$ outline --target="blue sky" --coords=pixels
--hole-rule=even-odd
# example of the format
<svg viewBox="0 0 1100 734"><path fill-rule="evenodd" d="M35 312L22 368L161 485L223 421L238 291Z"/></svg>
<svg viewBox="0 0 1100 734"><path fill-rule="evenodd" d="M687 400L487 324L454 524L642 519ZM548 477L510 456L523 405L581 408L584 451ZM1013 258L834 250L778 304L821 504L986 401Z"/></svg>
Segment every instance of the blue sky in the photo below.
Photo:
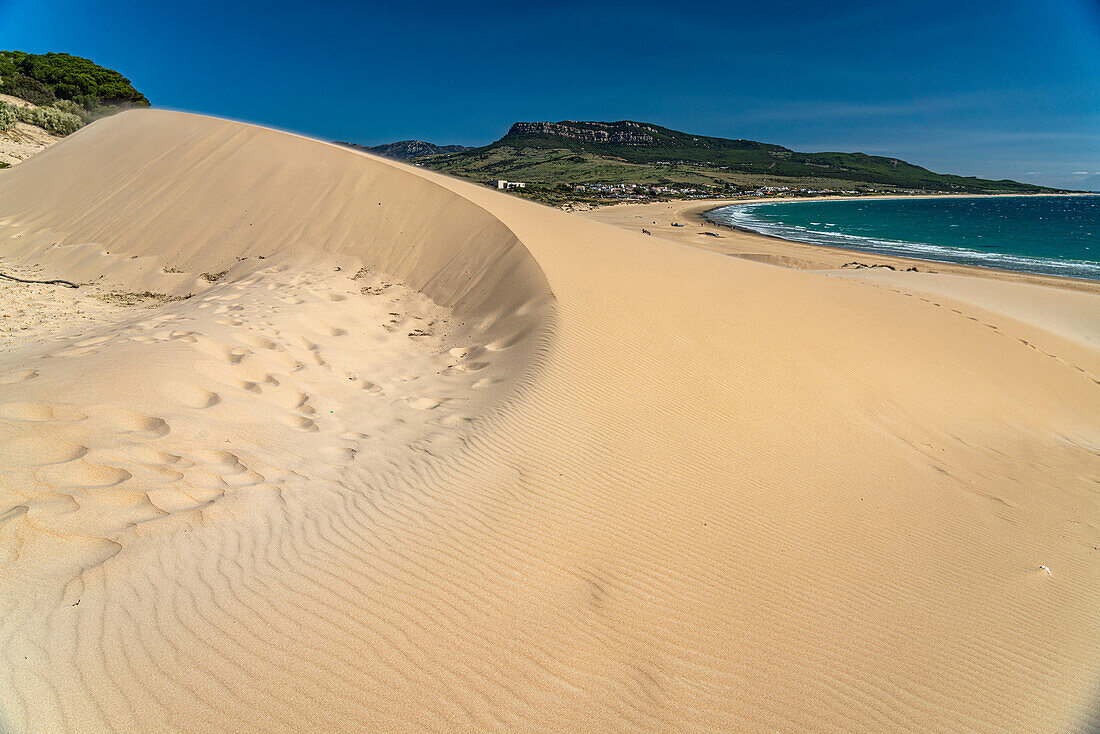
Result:
<svg viewBox="0 0 1100 734"><path fill-rule="evenodd" d="M157 106L236 118L325 138L373 144L412 137L441 143L482 144L500 137L515 120L636 119L696 133L767 141L800 150L840 150L895 155L938 171L1070 186L1094 176L1100 189L1100 0L967 0L907 2L644 2L351 2L338 0L242 2L131 0L0 0L0 48L75 53L124 72Z"/></svg>

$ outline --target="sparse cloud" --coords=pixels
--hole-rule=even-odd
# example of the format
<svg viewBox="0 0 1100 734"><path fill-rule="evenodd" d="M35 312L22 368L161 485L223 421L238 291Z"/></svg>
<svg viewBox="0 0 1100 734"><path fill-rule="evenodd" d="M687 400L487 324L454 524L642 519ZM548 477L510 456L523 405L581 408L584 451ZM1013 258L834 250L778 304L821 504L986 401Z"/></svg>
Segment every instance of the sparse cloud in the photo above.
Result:
<svg viewBox="0 0 1100 734"><path fill-rule="evenodd" d="M893 117L947 110L969 109L984 106L989 101L987 96L966 94L949 97L928 98L902 102L871 103L859 102L785 102L769 106L765 106L737 115L740 123L809 120L824 118L877 117Z"/></svg>
<svg viewBox="0 0 1100 734"><path fill-rule="evenodd" d="M1015 104L1030 103L1050 92L1044 89L1011 89L970 91L947 95L927 96L915 99L867 102L856 100L834 101L774 101L760 100L754 108L747 109L735 117L739 123L783 121L816 120L823 118L880 117L896 117L982 110Z"/></svg>

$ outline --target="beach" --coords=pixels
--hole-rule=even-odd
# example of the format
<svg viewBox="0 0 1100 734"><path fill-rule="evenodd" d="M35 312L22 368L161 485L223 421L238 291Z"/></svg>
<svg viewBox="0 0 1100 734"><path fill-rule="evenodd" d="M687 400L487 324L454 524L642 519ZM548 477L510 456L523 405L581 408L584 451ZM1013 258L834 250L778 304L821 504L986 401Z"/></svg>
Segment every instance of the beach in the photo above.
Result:
<svg viewBox="0 0 1100 734"><path fill-rule="evenodd" d="M1100 437L1100 285L828 249L714 227L700 217L715 201L628 205L573 215L412 166L265 128L183 113L136 109L95 122L0 175L0 271L90 284L71 292L1 281L0 375L0 730L139 731L1087 731L1100 694L1100 496L1096 491Z"/></svg>
<svg viewBox="0 0 1100 734"><path fill-rule="evenodd" d="M718 252L808 270L824 270L841 267L850 263L885 266L900 270L915 268L919 271L952 273L984 278L1006 279L1061 288L1100 292L1100 288L1092 280L954 263L799 242L715 223L707 217L707 213L729 205L813 201L870 201L896 199L968 199L968 195L881 197L810 197L786 200L731 199L725 200L686 200L620 204L581 211L581 216L639 232L643 228L660 236ZM1049 196L1082 196L1070 194ZM686 227L673 227L674 222Z"/></svg>

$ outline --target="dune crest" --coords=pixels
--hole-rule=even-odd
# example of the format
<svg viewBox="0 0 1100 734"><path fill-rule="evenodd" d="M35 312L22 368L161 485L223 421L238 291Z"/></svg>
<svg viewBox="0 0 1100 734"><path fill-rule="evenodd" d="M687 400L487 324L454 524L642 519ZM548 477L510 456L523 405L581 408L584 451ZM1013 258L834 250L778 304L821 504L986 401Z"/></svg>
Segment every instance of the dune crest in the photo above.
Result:
<svg viewBox="0 0 1100 734"><path fill-rule="evenodd" d="M0 172L0 258L166 301L16 347L0 363L0 729L256 731L359 729L667 731L1025 731L1074 725L1094 696L1100 668L1097 464L1100 355L1092 345L993 313L946 307L869 283L780 268L639 236L418 169L270 130L178 113L135 111L98 121L12 170Z"/></svg>

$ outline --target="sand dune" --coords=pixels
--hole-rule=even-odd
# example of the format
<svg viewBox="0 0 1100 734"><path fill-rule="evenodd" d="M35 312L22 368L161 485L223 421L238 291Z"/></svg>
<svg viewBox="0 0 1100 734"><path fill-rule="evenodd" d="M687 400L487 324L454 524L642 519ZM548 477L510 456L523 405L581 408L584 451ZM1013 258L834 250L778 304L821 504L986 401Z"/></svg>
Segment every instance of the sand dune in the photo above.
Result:
<svg viewBox="0 0 1100 734"><path fill-rule="evenodd" d="M411 167L278 132L179 113L135 111L98 121L0 176L0 260L7 265L93 283L97 293L161 294L75 316L64 329L31 328L0 357L0 729L11 730L912 731L1054 731L1082 724L1098 697L1100 352L1077 328L1051 328L1095 301L1048 310L1038 322L963 299L923 298L886 284L766 265L636 234ZM0 283L6 304L26 292Z"/></svg>

